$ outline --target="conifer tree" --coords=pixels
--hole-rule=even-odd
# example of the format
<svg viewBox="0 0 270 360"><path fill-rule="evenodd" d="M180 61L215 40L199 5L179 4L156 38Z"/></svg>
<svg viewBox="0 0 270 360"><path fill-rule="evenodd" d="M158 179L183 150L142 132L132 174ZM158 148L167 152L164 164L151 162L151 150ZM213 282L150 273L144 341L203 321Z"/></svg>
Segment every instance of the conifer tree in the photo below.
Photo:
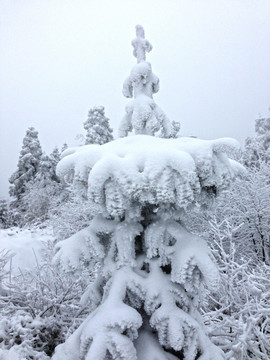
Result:
<svg viewBox="0 0 270 360"><path fill-rule="evenodd" d="M255 130L256 134L255 137L247 138L245 142L245 151L243 155L245 165L248 167L260 167L260 162L269 163L270 159L270 118L260 118L255 121Z"/></svg>
<svg viewBox="0 0 270 360"><path fill-rule="evenodd" d="M10 184L10 195L15 198L15 205L19 201L26 190L26 185L32 180L33 180L38 170L42 153L42 151L38 137L38 132L31 126L27 131L25 136L23 140L23 145L20 154L17 169L12 175L9 180Z"/></svg>
<svg viewBox="0 0 270 360"><path fill-rule="evenodd" d="M9 224L9 207L7 201L4 199L0 199L0 230L1 228L3 229L8 228Z"/></svg>
<svg viewBox="0 0 270 360"><path fill-rule="evenodd" d="M241 165L227 157L240 146L236 141L228 138L209 141L190 138L164 139L147 135L138 135L123 138L100 146L94 145L69 149L57 167L57 173L62 180L72 185L74 191L87 198L93 210L93 216L88 226L70 237L58 243L54 261L65 269L75 271L82 266L97 266L97 276L95 282L89 285L82 299L82 305L90 303L93 310L81 325L64 344L57 347L53 360L109 360L219 360L224 359L222 351L213 345L208 338L198 310L204 286L212 289L217 287L219 274L205 240L188 232L183 225L182 218L194 206L207 206L216 194L227 187L243 169ZM130 80L125 82L124 88L130 95L134 89L136 96L129 115L120 126L120 132L130 130L133 126L136 132L155 135L158 130L171 137L171 126L167 119L153 103L151 96L158 88L158 81L151 71L151 65L145 62L145 52L151 50L151 45L144 37L142 26L136 26L137 36L133 42L134 52L138 62ZM149 116L144 117L144 109L150 109Z"/></svg>
<svg viewBox="0 0 270 360"><path fill-rule="evenodd" d="M63 188L56 174L56 166L58 161L58 157L60 157L58 149L55 149L51 155L49 156L44 153L41 156L38 170L33 180L29 181L26 186L26 190L22 197L21 201L25 212L24 219L25 223L29 222L47 220L49 210L54 206L60 202L59 197Z"/></svg>
<svg viewBox="0 0 270 360"><path fill-rule="evenodd" d="M57 164L60 160L61 154L57 146L53 149L53 150L51 154L50 155L51 160L54 166L55 169Z"/></svg>
<svg viewBox="0 0 270 360"><path fill-rule="evenodd" d="M85 145L90 144L99 144L101 145L113 140L112 132L113 132L109 124L109 119L105 115L105 111L103 106L96 106L89 110L88 119L84 123L84 128L87 132L85 140Z"/></svg>

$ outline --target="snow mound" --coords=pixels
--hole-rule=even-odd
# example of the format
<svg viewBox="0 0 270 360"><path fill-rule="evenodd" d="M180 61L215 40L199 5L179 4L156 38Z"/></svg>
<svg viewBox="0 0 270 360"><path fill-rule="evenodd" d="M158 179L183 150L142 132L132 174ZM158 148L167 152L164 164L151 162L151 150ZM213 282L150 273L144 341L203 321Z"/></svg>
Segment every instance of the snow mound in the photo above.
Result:
<svg viewBox="0 0 270 360"><path fill-rule="evenodd" d="M30 270L37 265L37 261L41 259L43 250L44 252L46 242L55 240L51 230L47 228L45 229L29 229L12 228L8 229L0 229L0 251L8 251L12 261L7 264L7 270L11 270L12 277L16 275L21 271Z"/></svg>

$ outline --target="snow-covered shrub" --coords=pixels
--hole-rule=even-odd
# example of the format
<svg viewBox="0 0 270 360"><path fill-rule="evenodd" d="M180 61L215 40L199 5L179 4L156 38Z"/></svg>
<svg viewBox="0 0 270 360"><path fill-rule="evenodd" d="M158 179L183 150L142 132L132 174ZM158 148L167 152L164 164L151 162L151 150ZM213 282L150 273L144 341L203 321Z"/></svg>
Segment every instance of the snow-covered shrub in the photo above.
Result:
<svg viewBox="0 0 270 360"><path fill-rule="evenodd" d="M62 342L77 328L88 311L87 306L80 306L80 299L87 285L91 282L94 275L86 271L80 274L68 274L60 271L60 269L52 264L53 247L53 243L48 243L42 262L37 262L36 266L30 271L23 271L18 275L12 277L10 282L7 278L0 299L0 309L1 313L0 322L0 347L4 353L12 350L18 355L19 359L36 360L47 360L51 355L58 344Z"/></svg>
<svg viewBox="0 0 270 360"><path fill-rule="evenodd" d="M213 294L209 293L208 301L205 304L204 313L204 319L209 331L209 335L214 343L223 349L228 360L237 360L260 359L265 360L270 359L270 268L268 265L257 262L251 261L246 254L238 254L236 248L233 238L239 229L230 224L227 219L220 222L213 219L210 224L209 235L212 239L211 244L214 255L220 268L221 280L219 289Z"/></svg>
<svg viewBox="0 0 270 360"><path fill-rule="evenodd" d="M23 206L24 211L20 213L20 218L19 225L23 226L27 224L40 224L49 219L49 212L53 210L52 208L58 203L59 205L59 199L63 190L62 185L54 181L44 184L43 181L37 179L34 181L29 183L26 187L26 191L23 195L21 199L21 203Z"/></svg>
<svg viewBox="0 0 270 360"><path fill-rule="evenodd" d="M269 179L270 165L262 162L259 167L255 167L248 169L244 178L235 181L234 185L220 196L215 206L205 219L204 224L207 235L209 231L208 221L213 219L213 215L220 223L223 219L227 219L228 223L238 230L233 232L233 239L239 259L244 255L250 259L254 264L263 263L270 265L270 206L269 202L270 194L270 184ZM197 232L201 231L202 227L202 221L196 224L196 219L193 219L192 223L193 229ZM194 217L198 216L195 213Z"/></svg>
<svg viewBox="0 0 270 360"><path fill-rule="evenodd" d="M7 263L9 262L11 257L11 253L7 250L3 249L4 250L0 250L0 297L5 295L7 294L6 290L3 285L5 280L7 279L7 276L9 273L6 268Z"/></svg>
<svg viewBox="0 0 270 360"><path fill-rule="evenodd" d="M90 221L93 216L93 212L92 207L87 200L75 194L69 193L71 192L67 189L62 191L62 201L56 198L54 203L53 203L49 212L49 222L50 226L52 226L54 234L58 240L62 240L69 237L88 226Z"/></svg>

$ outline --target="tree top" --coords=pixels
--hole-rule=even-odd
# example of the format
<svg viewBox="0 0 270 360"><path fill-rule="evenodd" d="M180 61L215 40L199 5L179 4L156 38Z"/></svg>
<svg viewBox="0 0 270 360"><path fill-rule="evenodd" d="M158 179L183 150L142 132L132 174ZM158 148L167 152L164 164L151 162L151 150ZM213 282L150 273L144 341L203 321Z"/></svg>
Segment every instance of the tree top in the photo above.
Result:
<svg viewBox="0 0 270 360"><path fill-rule="evenodd" d="M146 60L146 52L150 52L152 50L152 46L150 42L147 40L145 38L144 28L140 25L136 25L136 38L132 40L132 46L134 47L133 54L137 59L137 63L139 63Z"/></svg>

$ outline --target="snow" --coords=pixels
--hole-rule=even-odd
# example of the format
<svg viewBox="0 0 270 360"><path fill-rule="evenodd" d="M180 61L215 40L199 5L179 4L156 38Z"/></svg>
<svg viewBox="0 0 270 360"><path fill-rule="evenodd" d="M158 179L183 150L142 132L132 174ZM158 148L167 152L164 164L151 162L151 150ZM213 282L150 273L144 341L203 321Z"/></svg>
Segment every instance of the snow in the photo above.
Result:
<svg viewBox="0 0 270 360"><path fill-rule="evenodd" d="M12 228L8 229L0 229L0 251L4 250L8 250L10 255L12 259L6 266L9 271L11 266L11 274L15 276L17 274L21 271L30 270L37 265L37 261L41 260L42 252L45 247L45 243L49 241L53 241L54 237L51 229L47 228L43 229L35 228L37 229L29 229Z"/></svg>
<svg viewBox="0 0 270 360"><path fill-rule="evenodd" d="M214 289L218 286L219 274L210 252L204 240L187 232L181 224L181 214L194 204L203 204L217 192L229 186L234 178L244 172L244 167L228 157L239 151L239 143L232 139L226 138L210 141L191 138L167 139L144 135L138 135L119 139L103 145L88 145L66 150L57 168L57 175L72 187L75 192L87 197L93 208L93 216L88 228L59 243L56 249L55 261L65 267L76 267L82 257L99 259L101 266L95 283L90 285L83 296L82 303L92 302L95 309L69 339L57 349L54 359L75 359L78 353L84 359L105 359L107 350L113 357L127 360L144 359L141 348L144 341L140 334L148 334L150 350L156 340L147 329L147 323L157 332L159 344L165 348L184 352L186 358L195 359L200 352L200 359L223 359L222 352L211 343L205 334L205 330L200 317L196 309L198 298L203 286ZM155 350L161 359L174 359L160 347ZM141 242L144 254L138 255L135 248ZM143 319L141 312L135 309L144 309L147 320ZM164 266L171 266L170 274L163 270ZM146 217L147 221L145 229L142 221ZM142 214L146 207L149 215ZM151 350L151 355L154 360L155 352Z"/></svg>
<svg viewBox="0 0 270 360"><path fill-rule="evenodd" d="M121 215L130 208L130 201L148 202L152 204L169 203L175 203L175 193L178 207L185 209L188 205L196 202L201 197L211 195L211 190L218 191L226 188L235 177L244 172L244 168L238 163L229 159L227 155L239 150L240 146L237 141L229 138L224 138L216 140L202 140L191 138L163 139L145 135L138 135L119 139L103 145L90 145L67 149L63 154L63 158L57 166L57 175L64 181L69 184L73 183L74 189L83 195L88 195L89 201L93 201L93 206L100 206L101 210L106 211L112 215Z"/></svg>
<svg viewBox="0 0 270 360"><path fill-rule="evenodd" d="M144 30L141 25L136 25L136 38L132 41L132 45L134 48L133 54L137 59L137 63L132 69L130 75L125 81L123 85L123 95L128 98L135 98L126 107L126 113L121 122L119 128L119 136L124 137L134 130L135 134L142 134L153 135L167 138L171 137L175 137L180 127L180 124L172 123L170 121L161 109L156 104L153 99L153 94L159 92L159 80L157 76L153 74L151 64L145 61L146 59L146 52L152 51L152 45L145 39Z"/></svg>
<svg viewBox="0 0 270 360"><path fill-rule="evenodd" d="M78 266L83 257L90 263L93 256L100 264L95 282L86 289L81 304L91 303L94 309L75 332L61 345L56 348L53 360L74 360L78 358L85 360L103 360L107 358L127 360L171 360L176 358L173 354L180 352L186 360L224 360L224 353L212 344L208 338L198 308L202 288L216 289L219 279L219 273L205 240L189 233L182 225L182 217L192 206L209 205L216 194L229 186L234 178L244 173L244 168L232 158L240 149L238 142L229 138L213 140L201 140L193 138L174 138L180 124L171 122L153 100L153 94L159 90L159 80L152 72L151 64L146 61L145 53L153 48L145 38L143 27L136 26L136 38L132 43L137 61L123 87L123 95L134 99L126 106L126 113L119 127L119 133L122 138L103 145L89 145L68 149L62 154L62 158L57 167L57 175L76 193L88 201L93 211L87 228L56 245L55 261L65 268ZM124 137L133 131L137 136Z"/></svg>
<svg viewBox="0 0 270 360"><path fill-rule="evenodd" d="M15 347L13 348L12 348L8 350L4 350L0 349L0 360L23 360L25 359L20 359L20 358L17 352L16 351Z"/></svg>

